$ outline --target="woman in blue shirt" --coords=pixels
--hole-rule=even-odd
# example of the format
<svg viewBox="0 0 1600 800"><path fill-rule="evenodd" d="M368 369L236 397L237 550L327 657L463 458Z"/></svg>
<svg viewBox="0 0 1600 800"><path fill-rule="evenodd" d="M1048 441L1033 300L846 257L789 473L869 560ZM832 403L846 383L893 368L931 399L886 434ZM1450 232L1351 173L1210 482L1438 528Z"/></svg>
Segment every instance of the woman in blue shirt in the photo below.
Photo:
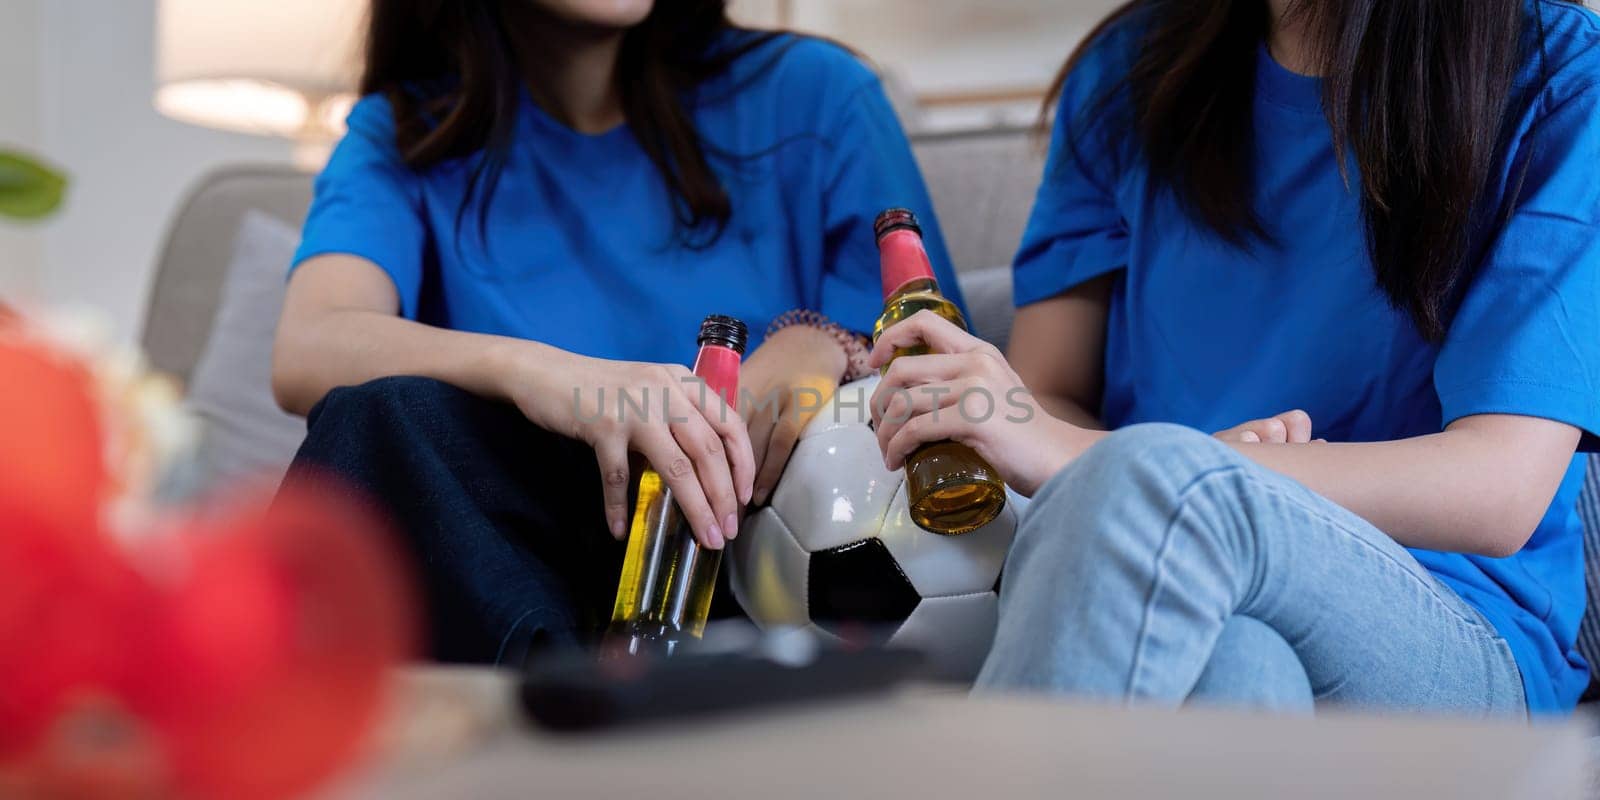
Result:
<svg viewBox="0 0 1600 800"><path fill-rule="evenodd" d="M849 53L823 41L739 29L728 23L722 0L460 0L379 0L372 5L362 98L349 117L349 130L317 183L276 341L274 387L282 406L310 417L294 476L328 470L383 503L404 531L425 578L437 656L470 660L514 660L535 639L576 639L603 621L616 587L621 551L603 532L622 538L629 513L630 453L643 456L665 477L702 543L715 549L736 535L742 505L762 501L776 480L805 416L806 388L828 393L866 353L859 339L881 307L871 215L908 200L928 212L930 203L902 132L875 77ZM682 384L701 320L708 312L737 316L754 332L741 384L756 398L778 398L743 420ZM646 414L618 410L620 392L651 398ZM943 280L953 275L937 232L929 240Z"/></svg>
<svg viewBox="0 0 1600 800"><path fill-rule="evenodd" d="M896 360L875 400L886 461L896 467L916 443L952 437L971 444L1023 492L1036 495L1007 564L996 640L979 682L986 687L1043 689L1172 704L1203 698L1299 708L1322 702L1491 714L1570 710L1589 678L1573 644L1585 601L1580 533L1574 505L1585 466L1573 453L1600 425L1600 23L1581 6L1545 0L1373 2L1369 0L1137 0L1100 27L1063 70L1048 169L1015 265L1017 316L1008 359L933 317L891 329L874 351L873 364L918 338L941 354ZM982 399L1027 386L1033 406L984 416Z"/></svg>

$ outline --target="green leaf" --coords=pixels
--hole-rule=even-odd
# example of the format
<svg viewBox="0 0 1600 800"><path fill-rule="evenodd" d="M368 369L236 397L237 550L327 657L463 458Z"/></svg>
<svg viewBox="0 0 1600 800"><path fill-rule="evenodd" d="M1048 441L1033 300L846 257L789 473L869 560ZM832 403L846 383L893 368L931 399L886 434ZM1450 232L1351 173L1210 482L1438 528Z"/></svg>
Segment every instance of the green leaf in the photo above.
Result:
<svg viewBox="0 0 1600 800"><path fill-rule="evenodd" d="M41 219L53 213L62 203L67 181L63 175L19 153L0 151L0 215L29 220Z"/></svg>

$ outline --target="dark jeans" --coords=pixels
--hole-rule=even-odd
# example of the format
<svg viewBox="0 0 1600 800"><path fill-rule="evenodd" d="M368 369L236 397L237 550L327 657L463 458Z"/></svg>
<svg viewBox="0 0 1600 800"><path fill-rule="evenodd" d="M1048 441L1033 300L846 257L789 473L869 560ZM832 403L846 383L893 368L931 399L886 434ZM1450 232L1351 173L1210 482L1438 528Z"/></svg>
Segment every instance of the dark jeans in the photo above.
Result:
<svg viewBox="0 0 1600 800"><path fill-rule="evenodd" d="M587 643L609 618L624 548L608 535L604 521L600 479L593 451L585 444L535 427L511 405L486 400L444 383L424 378L396 377L333 390L310 412L307 435L286 480L314 480L328 473L386 510L420 573L429 620L431 651L440 660L519 665L537 646Z"/></svg>

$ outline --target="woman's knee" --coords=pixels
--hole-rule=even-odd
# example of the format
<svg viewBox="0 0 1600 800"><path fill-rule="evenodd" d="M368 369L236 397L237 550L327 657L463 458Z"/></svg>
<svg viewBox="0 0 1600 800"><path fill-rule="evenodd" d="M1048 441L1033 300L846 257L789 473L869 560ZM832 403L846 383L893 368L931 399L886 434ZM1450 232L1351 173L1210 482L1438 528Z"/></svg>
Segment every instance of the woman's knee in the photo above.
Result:
<svg viewBox="0 0 1600 800"><path fill-rule="evenodd" d="M1019 537L1032 530L1070 526L1086 534L1105 532L1118 526L1099 524L1099 517L1112 517L1124 523L1152 514L1165 518L1188 485L1202 472L1242 462L1238 454L1212 437L1190 428L1169 424L1152 423L1131 426L1112 432L1046 483L1034 497L1019 531Z"/></svg>
<svg viewBox="0 0 1600 800"><path fill-rule="evenodd" d="M314 407L308 417L308 427L314 430L319 427L345 427L362 424L424 421L449 413L464 402L469 395L463 390L439 380L416 376L391 376L375 379L358 385L335 387Z"/></svg>
<svg viewBox="0 0 1600 800"><path fill-rule="evenodd" d="M1155 569L1171 541L1188 539L1240 541L1254 535L1250 494L1260 482L1246 479L1255 467L1230 447L1197 430L1173 425L1148 423L1113 432L1058 475L1038 493L1019 527L1008 558L1007 571L1016 574L1031 572L1025 566L1036 561L1044 567L1036 574L1044 580L1068 563L1105 564L1114 563L1140 569ZM1197 555L1250 552L1248 547L1199 546L1171 550ZM1236 565L1217 562L1214 569L1233 569Z"/></svg>
<svg viewBox="0 0 1600 800"><path fill-rule="evenodd" d="M1065 496L1078 508L1086 501L1117 499L1140 485L1154 480L1177 484L1187 483L1189 475L1237 458L1237 454L1215 438L1188 427L1163 423L1147 423L1126 427L1110 433L1046 483L1035 496L1035 506L1062 502Z"/></svg>
<svg viewBox="0 0 1600 800"><path fill-rule="evenodd" d="M353 386L338 387L330 391L312 410L307 419L307 435L296 458L297 465L314 465L339 472L367 473L407 453L418 449L434 451L444 442L464 439L461 429L474 412L472 396L461 389L433 379L407 376L382 378Z"/></svg>

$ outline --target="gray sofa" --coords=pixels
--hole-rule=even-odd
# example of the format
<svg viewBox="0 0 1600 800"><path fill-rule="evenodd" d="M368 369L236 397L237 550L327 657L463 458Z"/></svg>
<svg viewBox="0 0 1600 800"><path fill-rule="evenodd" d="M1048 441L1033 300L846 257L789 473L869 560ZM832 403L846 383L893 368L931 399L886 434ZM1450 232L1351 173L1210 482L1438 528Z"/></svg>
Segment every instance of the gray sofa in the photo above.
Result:
<svg viewBox="0 0 1600 800"><path fill-rule="evenodd" d="M216 172L197 187L177 214L156 270L142 343L156 367L189 383L200 365L223 390L195 402L210 425L251 430L255 436L208 466L224 473L283 466L302 429L286 419L257 424L247 418L272 412L266 377L266 345L278 309L272 297L246 303L246 318L230 323L248 325L255 348L242 356L203 359L208 343L229 332L215 330L239 230L250 214L263 214L297 230L311 198L310 177L283 167L239 167ZM1012 314L1008 265L1017 245L1042 171L1043 145L1026 130L916 137L913 143L959 272L976 331L1004 347ZM1600 571L1594 568L1600 531L1600 470L1592 468L1580 507L1588 532L1590 606L1600 591ZM1593 664L1600 653L1600 618L1586 615L1580 645ZM285 263L266 264L268 291L277 290Z"/></svg>

